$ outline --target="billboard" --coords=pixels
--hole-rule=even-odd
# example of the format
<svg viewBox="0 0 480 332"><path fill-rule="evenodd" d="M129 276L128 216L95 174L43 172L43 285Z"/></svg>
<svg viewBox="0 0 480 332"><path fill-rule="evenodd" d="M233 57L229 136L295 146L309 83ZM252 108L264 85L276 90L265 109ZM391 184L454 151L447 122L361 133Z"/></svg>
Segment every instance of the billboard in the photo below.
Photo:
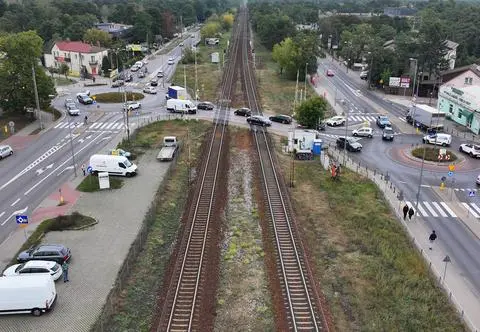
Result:
<svg viewBox="0 0 480 332"><path fill-rule="evenodd" d="M389 80L389 86L392 87L400 87L400 78L398 77L390 77Z"/></svg>

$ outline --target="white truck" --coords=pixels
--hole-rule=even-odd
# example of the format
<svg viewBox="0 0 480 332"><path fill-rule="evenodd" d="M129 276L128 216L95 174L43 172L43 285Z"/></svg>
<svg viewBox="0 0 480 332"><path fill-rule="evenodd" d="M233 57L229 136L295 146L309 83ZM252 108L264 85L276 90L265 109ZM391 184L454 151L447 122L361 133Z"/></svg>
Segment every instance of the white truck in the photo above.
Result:
<svg viewBox="0 0 480 332"><path fill-rule="evenodd" d="M166 106L167 111L171 112L172 113L182 113L195 114L197 113L197 109L195 105L192 101L188 100L176 99L170 99L168 100L167 101L167 108Z"/></svg>
<svg viewBox="0 0 480 332"><path fill-rule="evenodd" d="M178 149L178 142L176 137L174 136L165 136L163 140L163 146L159 153L158 152L157 159L160 161L169 161L173 160Z"/></svg>
<svg viewBox="0 0 480 332"><path fill-rule="evenodd" d="M4 277L0 277L0 314L7 314L30 313L35 316L39 316L43 313L51 310L56 300L57 296L55 285L52 277L48 274L37 274L30 275L14 276Z"/></svg>
<svg viewBox="0 0 480 332"><path fill-rule="evenodd" d="M90 156L90 163L89 165L92 169L92 174L95 175L102 172L107 172L111 175L119 175L123 176L130 177L136 174L137 170L137 166L129 161L127 157L123 156L111 155L102 155L99 154Z"/></svg>
<svg viewBox="0 0 480 332"><path fill-rule="evenodd" d="M443 130L445 117L445 113L442 112L430 106L422 104L415 104L408 110L406 118L407 122L423 130L427 130L436 132Z"/></svg>

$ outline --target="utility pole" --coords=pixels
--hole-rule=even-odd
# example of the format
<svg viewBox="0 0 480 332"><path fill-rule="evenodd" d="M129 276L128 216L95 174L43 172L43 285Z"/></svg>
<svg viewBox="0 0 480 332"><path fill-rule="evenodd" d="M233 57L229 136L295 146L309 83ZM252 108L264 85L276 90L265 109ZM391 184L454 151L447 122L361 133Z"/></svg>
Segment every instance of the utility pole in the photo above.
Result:
<svg viewBox="0 0 480 332"><path fill-rule="evenodd" d="M348 122L349 114L348 107L345 113L346 113L345 131L344 152L344 165L346 168L346 160L347 142L348 126Z"/></svg>
<svg viewBox="0 0 480 332"><path fill-rule="evenodd" d="M412 88L412 97L414 97L416 96L415 89L416 80L417 76L418 66L418 59L414 58L409 58L410 61L415 61L415 71L413 83Z"/></svg>
<svg viewBox="0 0 480 332"><path fill-rule="evenodd" d="M36 79L36 75L34 65L34 63L32 63L32 74L34 89L35 99L37 111L38 112L37 115L40 122L40 130L44 129L42 118L41 110L40 109L38 92L37 87Z"/></svg>
<svg viewBox="0 0 480 332"><path fill-rule="evenodd" d="M129 112L127 104L127 95L126 88L124 85L124 110L126 117L126 124L127 140L129 143L130 139L129 120Z"/></svg>
<svg viewBox="0 0 480 332"><path fill-rule="evenodd" d="M369 80L368 83L369 87L368 85L369 90L371 87L371 82L373 71L373 54L371 52L367 52L371 55L371 61L369 70L368 75Z"/></svg>
<svg viewBox="0 0 480 332"><path fill-rule="evenodd" d="M307 82L307 73L308 61L305 65L305 74L304 89L304 100L306 100L307 94L307 88L306 90Z"/></svg>
<svg viewBox="0 0 480 332"><path fill-rule="evenodd" d="M298 90L298 86L299 74L299 70L297 70L297 74L295 90L295 95L293 107L294 107L294 113L295 111L297 102Z"/></svg>
<svg viewBox="0 0 480 332"><path fill-rule="evenodd" d="M195 72L195 82L194 86L195 92L195 103L199 102L198 101L198 84L197 67L197 59L196 52L197 54L197 50L195 47L194 54Z"/></svg>
<svg viewBox="0 0 480 332"><path fill-rule="evenodd" d="M181 25L180 29L181 27L180 36L181 37L183 37L182 33L183 35L183 18L184 17L180 16Z"/></svg>
<svg viewBox="0 0 480 332"><path fill-rule="evenodd" d="M184 83L184 87L187 92L186 74L186 65L185 63L183 67L184 71L183 69Z"/></svg>

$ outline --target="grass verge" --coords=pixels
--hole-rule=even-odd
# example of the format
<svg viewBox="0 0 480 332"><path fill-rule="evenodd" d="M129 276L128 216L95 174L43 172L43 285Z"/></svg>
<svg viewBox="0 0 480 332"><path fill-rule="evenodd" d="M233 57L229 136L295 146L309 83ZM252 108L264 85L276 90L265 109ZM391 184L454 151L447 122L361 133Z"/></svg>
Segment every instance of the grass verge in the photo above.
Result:
<svg viewBox="0 0 480 332"><path fill-rule="evenodd" d="M95 219L91 217L83 215L77 212L73 212L72 214L59 216L55 218L45 220L39 224L35 230L29 237L12 260L12 264L16 264L16 258L19 252L26 250L29 248L40 244L42 239L46 233L53 231L77 230L82 228L87 227L96 223Z"/></svg>
<svg viewBox="0 0 480 332"><path fill-rule="evenodd" d="M96 102L101 103L120 103L124 102L124 93L118 92L108 92L106 93L101 93L94 95ZM144 96L142 93L128 92L126 94L127 98L127 101L136 101L140 100L144 98Z"/></svg>
<svg viewBox="0 0 480 332"><path fill-rule="evenodd" d="M3 113L0 117L0 140L8 138L9 134L4 131L6 125L9 131L8 122L13 121L15 125L15 132L17 132L34 121L35 121L32 113L7 112L3 112Z"/></svg>
<svg viewBox="0 0 480 332"><path fill-rule="evenodd" d="M54 77L55 84L58 86L62 86L69 85L77 83L77 81L69 78L61 77Z"/></svg>
<svg viewBox="0 0 480 332"><path fill-rule="evenodd" d="M226 213L226 227L221 257L221 271L219 287L217 294L217 305L214 331L271 331L274 325L273 315L263 257L262 237L256 203L254 195L254 185L252 181L253 169L249 147L253 144L250 131L230 128L231 137L230 160L230 166L228 180L228 207Z"/></svg>
<svg viewBox="0 0 480 332"><path fill-rule="evenodd" d="M442 148L435 147L418 147L420 148L416 148L411 151L412 156L416 157L417 158L423 159L424 149L425 148L425 160L428 161L440 162L449 163L454 161L458 159L458 157L452 151L448 150L446 151L446 155L450 156L450 157L449 161L444 158L441 160L438 159L439 153L439 149L441 149Z"/></svg>
<svg viewBox="0 0 480 332"><path fill-rule="evenodd" d="M99 191L100 189L99 184L98 177L91 175L87 175L77 187L76 189L82 192L92 192ZM110 189L119 189L123 186L124 180L116 177L115 177L110 176L109 179L110 185Z"/></svg>
<svg viewBox="0 0 480 332"><path fill-rule="evenodd" d="M348 170L343 171L341 182L332 181L329 174L322 168L320 163L309 163L297 162L295 166L296 186L291 192L299 226L302 230L315 262L316 275L330 306L336 330L343 331L465 331L465 327L442 289L438 287L435 280L418 251L414 248L401 225L391 212L379 189L370 181ZM288 174L290 162L277 150L284 174Z"/></svg>
<svg viewBox="0 0 480 332"><path fill-rule="evenodd" d="M155 212L152 217L145 220L150 227L145 246L139 254L118 303L117 312L108 326L108 331L149 331L152 317L159 313L154 313L157 294L163 281L163 276L176 236L186 200L188 173L187 154L180 153L175 167L163 188L158 191L153 201L153 208ZM190 149L190 160L196 161L202 141L202 137L211 124L206 122L198 121L162 121L147 126L139 130L136 139L143 143L135 142L133 144L142 144L148 142L149 146L154 147L161 144L163 136L175 133L180 140L186 140L187 129L192 139Z"/></svg>

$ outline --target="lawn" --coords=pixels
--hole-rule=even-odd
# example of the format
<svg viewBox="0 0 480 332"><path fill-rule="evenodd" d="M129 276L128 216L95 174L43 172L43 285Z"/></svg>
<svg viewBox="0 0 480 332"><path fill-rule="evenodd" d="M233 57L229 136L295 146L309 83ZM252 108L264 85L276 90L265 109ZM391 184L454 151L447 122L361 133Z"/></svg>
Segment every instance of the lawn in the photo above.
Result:
<svg viewBox="0 0 480 332"><path fill-rule="evenodd" d="M414 157L418 158L423 159L424 155L424 148L426 149L425 152L425 159L426 161L430 161L439 162L438 155L439 156L440 149L443 149L443 147L420 147L412 150L411 153ZM459 158L450 150L446 150L446 155L448 155L450 159L443 158L440 162L449 163L457 160Z"/></svg>
<svg viewBox="0 0 480 332"><path fill-rule="evenodd" d="M343 170L341 181L332 181L329 174L316 162L297 162L295 166L296 185L291 192L298 223L314 260L316 273L333 315L336 329L340 331L465 331L465 328L447 297L437 285L422 257L413 246L401 225L392 213L380 190L370 181L348 170ZM284 174L289 174L290 159L278 151Z"/></svg>
<svg viewBox="0 0 480 332"><path fill-rule="evenodd" d="M98 191L100 190L98 177L91 175L87 175L77 187L76 189L82 192L93 192ZM123 185L123 179L121 179L117 177L110 176L109 179L110 185L110 189L118 189L122 187Z"/></svg>
<svg viewBox="0 0 480 332"><path fill-rule="evenodd" d="M10 129L7 124L11 121L13 121L15 125L15 132L17 132L34 121L35 120L32 115L32 113L27 113L27 114L15 112L4 112L0 117L0 140L7 138L10 134ZM7 132L5 132L5 126L7 126Z"/></svg>

